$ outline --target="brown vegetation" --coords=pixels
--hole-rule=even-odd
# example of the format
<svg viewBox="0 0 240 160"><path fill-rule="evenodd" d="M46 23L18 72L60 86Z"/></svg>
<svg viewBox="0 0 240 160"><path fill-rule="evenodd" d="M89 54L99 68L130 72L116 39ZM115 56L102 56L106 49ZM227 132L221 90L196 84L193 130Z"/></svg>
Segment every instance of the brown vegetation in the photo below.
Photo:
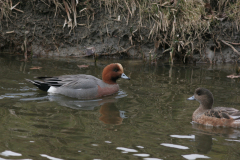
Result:
<svg viewBox="0 0 240 160"><path fill-rule="evenodd" d="M226 45L232 48L236 53L240 55L240 53L235 49L234 45L239 44L239 36L237 41L231 42L231 36L224 36L227 35L232 34L236 31L239 31L240 23L240 1L236 0L209 0L196 0L192 1L188 0L118 0L40 0L40 2L44 3L46 8L54 8L54 17L60 16L64 19L63 28L67 26L70 34L75 28L83 26L91 30L91 27L96 15L103 11L109 15L109 17L114 17L114 21L122 21L127 25L132 21L136 21L138 25L130 26L130 34L128 35L129 43L133 46L146 43L154 43L154 48L147 54L151 60L157 59L165 54L170 54L170 60L173 64L174 57L180 59L185 63L186 58L191 57L195 53L202 54L206 47L212 46L212 50L221 50L222 45ZM0 22L13 23L13 17L16 18L18 14L24 12L17 7L22 3L24 4L29 3L34 7L38 7L38 6L36 1L26 2L22 0L0 0L1 15L0 16ZM28 50L26 47L27 43L25 39L22 47L25 54ZM120 54L124 52L128 52L128 49L122 49L122 51L118 51L112 54ZM206 46L206 42L210 40L213 42L210 46ZM85 21L78 21L79 18L85 18ZM9 34L15 31L9 31L5 34ZM44 7L40 10L44 13ZM157 52L162 49L164 52ZM146 55L142 55L143 59ZM56 45L57 50L59 45Z"/></svg>

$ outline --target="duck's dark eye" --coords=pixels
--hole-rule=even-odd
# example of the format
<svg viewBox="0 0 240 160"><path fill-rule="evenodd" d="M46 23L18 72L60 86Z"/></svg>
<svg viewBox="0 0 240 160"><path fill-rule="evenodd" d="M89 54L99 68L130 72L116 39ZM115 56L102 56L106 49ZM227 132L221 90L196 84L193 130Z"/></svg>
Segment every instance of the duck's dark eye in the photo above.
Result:
<svg viewBox="0 0 240 160"><path fill-rule="evenodd" d="M200 90L196 92L199 97L201 94L202 94Z"/></svg>
<svg viewBox="0 0 240 160"><path fill-rule="evenodd" d="M118 69L116 68L115 67L113 71L115 72L118 72Z"/></svg>

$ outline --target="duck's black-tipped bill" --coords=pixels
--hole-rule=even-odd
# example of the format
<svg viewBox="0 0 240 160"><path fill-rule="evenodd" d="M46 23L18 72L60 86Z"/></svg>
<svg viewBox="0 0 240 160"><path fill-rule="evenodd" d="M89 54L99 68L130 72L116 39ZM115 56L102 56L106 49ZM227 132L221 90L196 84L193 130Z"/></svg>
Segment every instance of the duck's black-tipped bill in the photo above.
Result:
<svg viewBox="0 0 240 160"><path fill-rule="evenodd" d="M196 100L194 96L187 98L187 100Z"/></svg>
<svg viewBox="0 0 240 160"><path fill-rule="evenodd" d="M122 72L121 78L130 80L130 78L128 77L123 73Z"/></svg>

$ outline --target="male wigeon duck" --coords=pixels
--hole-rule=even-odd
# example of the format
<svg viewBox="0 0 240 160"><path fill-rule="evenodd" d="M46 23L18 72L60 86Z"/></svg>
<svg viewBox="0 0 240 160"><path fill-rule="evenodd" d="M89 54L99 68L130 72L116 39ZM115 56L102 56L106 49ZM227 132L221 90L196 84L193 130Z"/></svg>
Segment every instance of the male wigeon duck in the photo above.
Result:
<svg viewBox="0 0 240 160"><path fill-rule="evenodd" d="M126 79L131 79L123 73L123 68L121 64L119 63L113 63L108 65L103 69L102 76L102 80L99 79L91 75L80 74L78 75L64 75L56 77L39 77L37 78L43 81L36 80L32 80L26 79L28 81L32 83L42 90L51 93L55 93L60 94L74 98L83 99L92 99L114 94L114 93L118 92L120 86L116 83L117 79L121 78Z"/></svg>
<svg viewBox="0 0 240 160"><path fill-rule="evenodd" d="M190 100L197 100L200 104L200 106L194 112L192 116L192 120L197 123L209 126L220 126L229 127L240 128L240 111L234 108L218 107L212 108L214 102L212 93L208 90L204 88L197 88L195 91L194 95L191 97L187 99Z"/></svg>

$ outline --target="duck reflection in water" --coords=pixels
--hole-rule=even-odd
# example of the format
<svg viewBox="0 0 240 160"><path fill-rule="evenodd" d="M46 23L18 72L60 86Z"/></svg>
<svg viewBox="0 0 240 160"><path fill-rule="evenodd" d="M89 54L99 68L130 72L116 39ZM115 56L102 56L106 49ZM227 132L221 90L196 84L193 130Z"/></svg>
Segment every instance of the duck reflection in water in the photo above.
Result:
<svg viewBox="0 0 240 160"><path fill-rule="evenodd" d="M113 97L106 97L102 99L90 100L84 100L86 101L78 100L66 100L66 97L61 97L61 98L58 96L53 99L53 97L51 97L51 101L55 101L59 103L62 106L68 107L73 109L84 110L94 110L95 107L101 106L100 110L98 111L103 115L98 119L106 124L117 125L123 124L122 123L123 119L126 118L125 114L125 111L121 111L116 107L116 103L118 99L119 98Z"/></svg>
<svg viewBox="0 0 240 160"><path fill-rule="evenodd" d="M52 95L49 99L50 101L54 101L61 105L62 106L68 107L73 109L82 110L94 110L95 107L98 107L105 104L106 103L116 103L118 99L110 97L105 97L101 99L87 100L82 100L70 99L72 98L56 95Z"/></svg>
<svg viewBox="0 0 240 160"><path fill-rule="evenodd" d="M105 97L97 99L87 100L81 100L68 97L60 95L54 94L50 94L47 96L34 97L28 98L23 98L19 100L24 101L43 101L47 100L58 103L59 105L67 107L74 109L85 110L94 110L94 108L102 105L106 103L115 103L120 99L127 96L127 95L124 91L120 90L119 90L117 94L110 96Z"/></svg>
<svg viewBox="0 0 240 160"><path fill-rule="evenodd" d="M191 127L197 130L195 134L194 132L195 136L196 148L198 153L203 153L205 154L212 150L211 149L213 144L212 140L214 139L211 137L216 136L221 136L223 137L236 139L240 137L240 130L232 128L215 127L211 127L199 124L193 122Z"/></svg>
<svg viewBox="0 0 240 160"><path fill-rule="evenodd" d="M97 107L101 106L99 112L103 115L98 119L106 124L109 124L118 125L122 124L123 119L128 117L124 116L125 111L121 111L117 109L116 104L117 100L122 98L127 96L127 95L124 91L120 90L119 91L116 96L115 94L111 96L100 98L102 99L84 100L80 100L60 95L50 94L48 96L31 98L25 98L20 100L24 101L43 100L49 99L47 100L51 101L56 102L60 105L66 107L79 110L94 110L95 107Z"/></svg>
<svg viewBox="0 0 240 160"><path fill-rule="evenodd" d="M210 152L213 144L212 141L212 137L211 135L203 134L197 134L199 135L195 135L196 148L198 153L201 153L205 154L209 152L209 150Z"/></svg>
<svg viewBox="0 0 240 160"><path fill-rule="evenodd" d="M207 153L210 151L211 151L213 143L212 142L212 135L210 134L204 133L201 131L201 127L200 125L196 123L192 123L192 127L198 130L200 132L195 133L195 140L197 152L200 153L206 154Z"/></svg>
<svg viewBox="0 0 240 160"><path fill-rule="evenodd" d="M106 103L102 105L99 111L102 115L99 119L101 121L105 123L106 124L113 124L118 125L122 124L123 119L127 117L125 115L124 113L126 112L118 110L115 104L116 103Z"/></svg>

